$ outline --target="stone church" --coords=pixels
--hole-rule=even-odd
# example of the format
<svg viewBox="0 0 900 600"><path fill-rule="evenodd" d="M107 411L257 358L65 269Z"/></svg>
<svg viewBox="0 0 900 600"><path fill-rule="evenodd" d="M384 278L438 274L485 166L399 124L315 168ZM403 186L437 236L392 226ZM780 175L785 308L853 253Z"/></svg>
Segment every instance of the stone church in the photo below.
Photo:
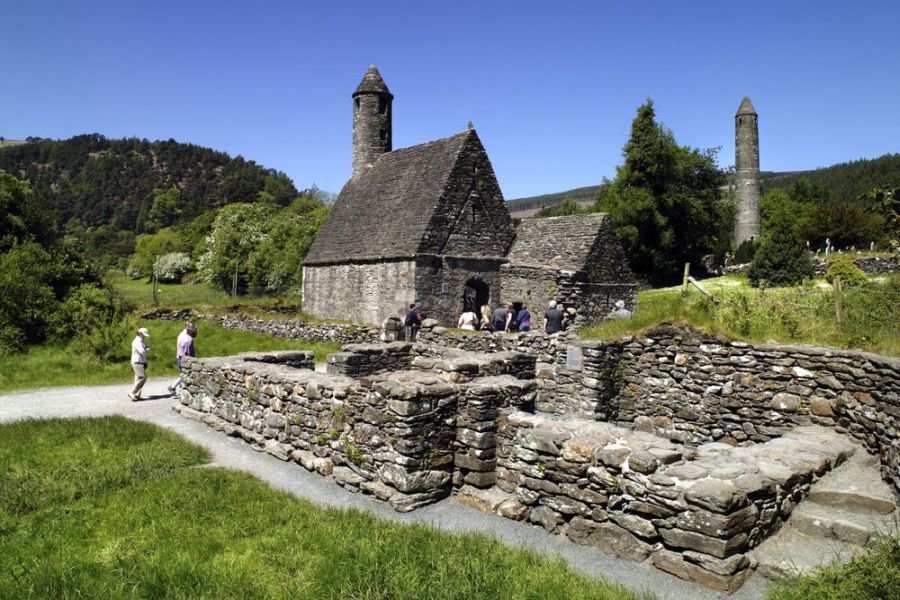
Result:
<svg viewBox="0 0 900 600"><path fill-rule="evenodd" d="M376 324L388 317L400 316L412 301L420 305L428 316L453 326L463 309L522 299L506 297L500 267L506 263L517 235L486 151L473 127L453 136L402 149L392 150L392 94L373 64L353 94L353 143L352 176L341 192L303 264L303 309L314 317ZM631 291L620 296L631 307L636 298L634 282L614 235L603 243L611 244L621 268L615 269L616 282ZM565 234L555 233L555 240L536 240L542 246L570 243ZM547 287L547 281L535 281L533 285ZM520 280L512 287L525 289ZM552 257L560 253L544 249Z"/></svg>

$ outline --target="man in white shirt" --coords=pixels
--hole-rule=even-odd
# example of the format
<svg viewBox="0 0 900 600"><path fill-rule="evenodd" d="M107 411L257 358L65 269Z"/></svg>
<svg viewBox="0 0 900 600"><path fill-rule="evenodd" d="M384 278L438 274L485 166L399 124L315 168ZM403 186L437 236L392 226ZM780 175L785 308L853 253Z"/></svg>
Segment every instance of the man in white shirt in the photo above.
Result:
<svg viewBox="0 0 900 600"><path fill-rule="evenodd" d="M147 378L146 373L147 358L150 348L145 342L145 338L149 337L149 333L147 329L143 327L137 330L137 334L132 343L132 349L131 364L135 375L133 391L127 395L133 401L137 401L141 400L141 391Z"/></svg>

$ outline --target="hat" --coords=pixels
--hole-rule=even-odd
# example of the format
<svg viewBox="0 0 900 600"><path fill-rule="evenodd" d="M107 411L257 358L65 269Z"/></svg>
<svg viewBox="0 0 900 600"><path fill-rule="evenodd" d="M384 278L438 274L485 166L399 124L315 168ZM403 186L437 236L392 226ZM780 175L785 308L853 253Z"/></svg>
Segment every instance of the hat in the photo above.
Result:
<svg viewBox="0 0 900 600"><path fill-rule="evenodd" d="M550 300L548 304L549 308L555 308L557 303L556 302L555 300Z"/></svg>
<svg viewBox="0 0 900 600"><path fill-rule="evenodd" d="M143 336L148 337L149 337L149 333L147 329L143 327L138 329L138 333Z"/></svg>

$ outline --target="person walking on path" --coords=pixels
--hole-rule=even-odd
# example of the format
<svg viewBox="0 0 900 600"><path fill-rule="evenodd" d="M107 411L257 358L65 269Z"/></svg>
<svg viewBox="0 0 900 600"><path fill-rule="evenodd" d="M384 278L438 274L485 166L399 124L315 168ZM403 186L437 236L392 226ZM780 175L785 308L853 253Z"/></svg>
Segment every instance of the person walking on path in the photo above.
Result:
<svg viewBox="0 0 900 600"><path fill-rule="evenodd" d="M142 327L137 330L137 334L132 343L132 347L131 363L134 373L134 385L132 391L127 396L133 401L137 401L141 400L141 392L147 378L146 372L147 358L150 348L145 342L145 339L149 337L149 333L146 328Z"/></svg>
<svg viewBox="0 0 900 600"><path fill-rule="evenodd" d="M197 334L197 330L193 323L189 321L185 325L185 329L180 333L177 339L176 350L177 362L180 375L174 384L168 387L170 393L175 394L179 386L183 386L184 372L182 365L182 358L185 356L195 357L194 339Z"/></svg>
<svg viewBox="0 0 900 600"><path fill-rule="evenodd" d="M545 313L545 333L551 334L560 332L563 328L563 312L557 308L557 304L555 300L551 300L548 305L548 309Z"/></svg>
<svg viewBox="0 0 900 600"><path fill-rule="evenodd" d="M407 341L414 342L417 340L418 332L421 326L422 320L416 308L415 302L409 305L409 311L405 317L406 337Z"/></svg>

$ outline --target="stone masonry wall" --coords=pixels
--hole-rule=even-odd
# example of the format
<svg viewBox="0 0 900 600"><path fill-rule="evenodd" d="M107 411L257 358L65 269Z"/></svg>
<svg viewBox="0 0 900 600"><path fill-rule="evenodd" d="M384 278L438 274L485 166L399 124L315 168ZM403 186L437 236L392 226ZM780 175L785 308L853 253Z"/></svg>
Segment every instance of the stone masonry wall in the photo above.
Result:
<svg viewBox="0 0 900 600"><path fill-rule="evenodd" d="M856 446L843 436L818 426L798 429L778 439L745 448L710 442L695 449L677 445L655 435L588 420L513 412L501 422L498 434L496 485L502 490L515 495L516 505L501 507L497 513L538 524L549 532L563 534L577 543L596 546L605 552L638 561L649 558L654 566L711 588L729 593L740 587L752 571L752 561L746 553L776 531L808 492L813 481L854 453Z"/></svg>
<svg viewBox="0 0 900 600"><path fill-rule="evenodd" d="M226 329L272 335L277 337L325 342L354 343L369 343L378 341L380 337L379 328L345 323L326 323L312 322L301 319L264 319L241 314L233 315L210 315L198 313L188 309L177 311L160 309L142 314L143 319L157 319L177 321L198 320L214 321Z"/></svg>
<svg viewBox="0 0 900 600"><path fill-rule="evenodd" d="M351 321L359 323L379 324L387 317L404 315L409 304L417 300L415 262L409 259L377 262L307 266L303 266L303 305L305 311L320 318Z"/></svg>
<svg viewBox="0 0 900 600"><path fill-rule="evenodd" d="M510 353L485 356L437 356L437 352L424 349L411 357L416 369L374 374L359 379L311 371L312 352L280 352L185 360L185 387L173 409L244 441L283 460L295 460L308 469L332 477L336 483L353 490L374 494L399 511L407 511L450 495L453 484L493 485L495 432L500 412L534 403L535 381L515 377L534 373L534 357ZM411 344L397 344L397 351L383 354L400 355ZM357 356L374 356L360 347Z"/></svg>
<svg viewBox="0 0 900 600"><path fill-rule="evenodd" d="M646 337L629 337L617 342L582 342L572 349L558 350L557 373L573 384L579 397L596 399L598 416L691 445L718 440L730 444L749 444L769 441L800 425L821 424L851 435L864 443L870 452L880 457L885 478L900 491L900 359L861 352L804 346L754 345L695 333L663 325L647 332ZM580 354L577 372L566 368L570 357L562 352Z"/></svg>

